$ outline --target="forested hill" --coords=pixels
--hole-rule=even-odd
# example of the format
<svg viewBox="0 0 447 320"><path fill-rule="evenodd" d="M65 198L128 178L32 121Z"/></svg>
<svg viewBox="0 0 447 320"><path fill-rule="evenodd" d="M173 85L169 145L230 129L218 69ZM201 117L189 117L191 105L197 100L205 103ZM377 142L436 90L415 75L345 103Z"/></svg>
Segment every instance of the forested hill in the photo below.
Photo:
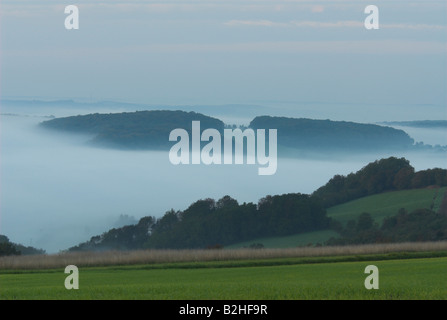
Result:
<svg viewBox="0 0 447 320"><path fill-rule="evenodd" d="M359 150L367 151L372 150L391 150L411 148L415 141L407 135L404 131L389 127L370 124L364 124L352 122L324 120L318 120L299 118L301 119L281 117L259 116L252 120L250 127L254 129L269 128L277 128L278 132L278 148L283 147L295 149L314 150L318 151Z"/></svg>
<svg viewBox="0 0 447 320"><path fill-rule="evenodd" d="M169 134L173 129L182 128L191 133L191 123L195 120L200 121L201 132L207 128L214 128L222 133L225 126L222 121L199 113L180 111L143 111L119 113L81 115L49 120L41 123L42 127L93 135L91 142L95 144L114 148L133 149L169 149L174 143L169 141ZM384 126L341 121L319 120L264 116L258 116L251 121L249 128L256 129L277 129L278 148L279 152L294 150L306 150L326 153L330 151L361 151L398 150L414 147L414 141L404 131Z"/></svg>
<svg viewBox="0 0 447 320"><path fill-rule="evenodd" d="M327 209L331 206L366 196L390 191L407 190L414 188L441 187L447 186L447 170L436 168L416 172L406 159L391 157L370 163L360 170L347 176L336 175L326 184L310 195L295 193L265 196L256 203L250 202L241 204L235 199L225 195L217 201L209 198L198 200L190 205L187 209L179 211L169 210L161 217L148 216L141 218L137 224L112 229L67 250L71 251L148 249L187 249L225 246L258 238L279 237L321 230L335 229L338 233L340 224L335 220L327 216ZM444 204L443 212L422 212L423 220L410 215L411 222L417 227L418 236L426 239L424 234L437 234L429 240L447 240L447 215ZM405 225L405 220L400 216L398 225ZM422 220L426 224L417 224Z"/></svg>
<svg viewBox="0 0 447 320"><path fill-rule="evenodd" d="M214 128L222 132L225 124L220 120L198 113L193 112L177 111L156 110L154 111L142 111L118 113L80 115L54 119L42 122L42 127L76 133L93 134L91 142L96 145L101 145L114 148L131 149L166 149L171 147L174 143L169 141L169 135L171 131L177 128L184 128L191 136L191 125L192 121L200 121L201 131L207 128Z"/></svg>

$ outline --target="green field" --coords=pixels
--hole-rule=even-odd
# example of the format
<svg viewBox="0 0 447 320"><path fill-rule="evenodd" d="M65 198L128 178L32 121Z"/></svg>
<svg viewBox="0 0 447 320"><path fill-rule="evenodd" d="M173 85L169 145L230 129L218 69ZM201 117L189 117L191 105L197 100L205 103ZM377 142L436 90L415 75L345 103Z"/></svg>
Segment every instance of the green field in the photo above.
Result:
<svg viewBox="0 0 447 320"><path fill-rule="evenodd" d="M404 208L409 212L417 209L424 208L430 209L433 204L433 209L438 207L442 200L447 189L447 187L436 189L417 189L389 192L370 196L358 199L339 205L332 207L328 209L328 216L341 222L345 223L352 219L356 219L361 213L366 212L370 213L377 223L381 223L384 218L397 214L400 208Z"/></svg>
<svg viewBox="0 0 447 320"><path fill-rule="evenodd" d="M346 262L290 264L290 259L276 260L276 265L252 266L243 264L230 266L226 263L212 263L198 267L174 265L169 268L154 268L148 265L120 266L79 268L79 290L68 290L63 286L66 275L62 269L23 271L16 273L4 271L0 274L0 299L157 299L162 300L257 299L278 300L301 299L447 299L447 257L443 257L406 259L398 260L381 260ZM379 289L366 290L364 284L367 275L364 271L367 265L376 265L379 270Z"/></svg>

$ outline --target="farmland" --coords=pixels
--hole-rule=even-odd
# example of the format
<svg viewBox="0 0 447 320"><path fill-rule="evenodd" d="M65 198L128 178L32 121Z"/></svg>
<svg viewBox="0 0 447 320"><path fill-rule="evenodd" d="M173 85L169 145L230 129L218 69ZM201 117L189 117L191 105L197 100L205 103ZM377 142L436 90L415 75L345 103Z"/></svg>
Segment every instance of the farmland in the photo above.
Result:
<svg viewBox="0 0 447 320"><path fill-rule="evenodd" d="M0 275L0 299L153 299L157 300L173 299L177 300L204 299L265 299L269 300L308 299L447 299L447 278L444 273L447 268L447 257L435 258L371 261L304 264L255 267L248 266L240 267L174 268L148 269L143 265L120 267L80 268L79 290L67 290L64 286L64 280L67 275L63 273L63 269ZM380 269L380 288L376 290L367 290L364 286L365 275L364 268L371 263Z"/></svg>
<svg viewBox="0 0 447 320"><path fill-rule="evenodd" d="M301 257L296 250L286 256L287 250L278 252L278 256L274 256L271 250L266 249L246 251L253 252L253 256L237 255L245 250L230 251L233 256L225 256L225 250L202 250L203 257L197 252L185 259L172 260L180 257L181 252L165 252L164 259L143 263L134 260L129 263L113 261L106 265L104 258L113 253L105 253L102 262L83 263L80 256L67 256L52 267L27 264L13 268L8 268L4 257L1 262L0 281L0 299L139 299L158 300L247 299L284 300L307 299L447 299L447 278L444 273L447 268L447 251L446 243L425 243L418 247L409 243L407 247L392 247L378 246L345 248L346 251L317 251L329 248L308 248L315 251L303 251ZM64 272L63 263L77 263L79 268L79 290L67 290L64 286L64 279L68 276ZM367 276L364 271L367 265L376 265L380 273L380 286L378 290L365 290L364 281Z"/></svg>

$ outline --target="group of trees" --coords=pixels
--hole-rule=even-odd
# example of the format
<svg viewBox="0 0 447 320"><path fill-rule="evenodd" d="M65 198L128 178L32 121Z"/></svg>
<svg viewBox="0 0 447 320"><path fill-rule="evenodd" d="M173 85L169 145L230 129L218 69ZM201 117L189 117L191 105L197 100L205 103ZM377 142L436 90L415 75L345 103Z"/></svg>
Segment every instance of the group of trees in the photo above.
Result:
<svg viewBox="0 0 447 320"><path fill-rule="evenodd" d="M156 223L156 217L148 216L140 219L137 224L131 225L127 225L120 227L111 229L103 234L91 237L89 241L84 242L68 249L70 251L76 251L121 250L142 249L144 244L147 242L151 234L153 225Z"/></svg>
<svg viewBox="0 0 447 320"><path fill-rule="evenodd" d="M362 197L389 191L402 190L426 187L432 185L443 186L447 186L447 170L437 168L424 170L415 172L415 170L405 158L390 157L390 158L378 160L369 164L357 172L346 175L336 175L327 183L315 191L312 195L321 199L326 208Z"/></svg>
<svg viewBox="0 0 447 320"><path fill-rule="evenodd" d="M364 244L373 243L408 242L421 241L437 241L447 239L447 216L444 214L439 214L427 209L418 209L408 213L404 208L401 208L397 214L384 219L381 225L375 222L370 213L363 213L358 216L357 220L352 220L348 222L346 226L339 229L340 237L331 239L325 244L330 245Z"/></svg>
<svg viewBox="0 0 447 320"><path fill-rule="evenodd" d="M19 255L40 254L44 254L45 252L44 250L35 248L30 246L27 247L20 244L18 244L11 242L10 241L8 237L4 235L0 235L0 256Z"/></svg>
<svg viewBox="0 0 447 320"><path fill-rule="evenodd" d="M83 250L128 249L153 248L173 248L177 249L190 248L203 248L221 246L265 236L281 236L323 229L328 228L331 220L326 216L326 211L318 200L308 195L300 194L283 194L285 195L268 196L259 200L258 204L250 203L239 204L236 200L229 196L225 196L217 201L208 198L196 201L183 211L170 210L160 218L148 217L142 218L137 224L120 228L115 228L99 236L93 237L87 242L71 248L70 251Z"/></svg>
<svg viewBox="0 0 447 320"><path fill-rule="evenodd" d="M187 209L181 212L170 212L161 219L158 224L154 226L154 232L147 243L147 247L160 248L197 248L218 245L227 245L259 237L272 236L281 236L322 229L329 227L330 219L326 217L326 212L320 202L310 196L302 194L283 194L285 195L268 196L259 200L258 204L248 203L239 204L234 198L226 196L217 201L210 199L200 200L194 203Z"/></svg>

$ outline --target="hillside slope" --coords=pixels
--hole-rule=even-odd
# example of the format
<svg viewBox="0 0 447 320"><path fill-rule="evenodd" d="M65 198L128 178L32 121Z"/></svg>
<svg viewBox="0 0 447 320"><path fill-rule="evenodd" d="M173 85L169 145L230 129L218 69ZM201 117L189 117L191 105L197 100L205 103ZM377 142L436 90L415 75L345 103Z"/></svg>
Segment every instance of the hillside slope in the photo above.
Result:
<svg viewBox="0 0 447 320"><path fill-rule="evenodd" d="M431 209L439 213L442 201L447 202L447 187L441 188L424 188L408 190L386 192L379 194L368 196L342 204L331 207L327 211L327 216L345 225L349 220L353 221L357 220L361 213L369 212L376 223L381 224L385 218L389 218L396 215L402 208L409 212L419 209ZM270 248L287 248L301 246L323 244L332 238L340 237L340 234L334 230L329 229L303 233L282 237L272 237L258 238L234 244L227 248L238 248L263 245L261 247Z"/></svg>
<svg viewBox="0 0 447 320"><path fill-rule="evenodd" d="M376 223L381 223L384 218L394 215L402 208L411 211L418 209L433 209L435 212L439 207L447 188L442 188L428 188L394 191L368 196L331 207L327 211L328 216L344 224L351 220L356 219L358 215L364 212L370 213Z"/></svg>

